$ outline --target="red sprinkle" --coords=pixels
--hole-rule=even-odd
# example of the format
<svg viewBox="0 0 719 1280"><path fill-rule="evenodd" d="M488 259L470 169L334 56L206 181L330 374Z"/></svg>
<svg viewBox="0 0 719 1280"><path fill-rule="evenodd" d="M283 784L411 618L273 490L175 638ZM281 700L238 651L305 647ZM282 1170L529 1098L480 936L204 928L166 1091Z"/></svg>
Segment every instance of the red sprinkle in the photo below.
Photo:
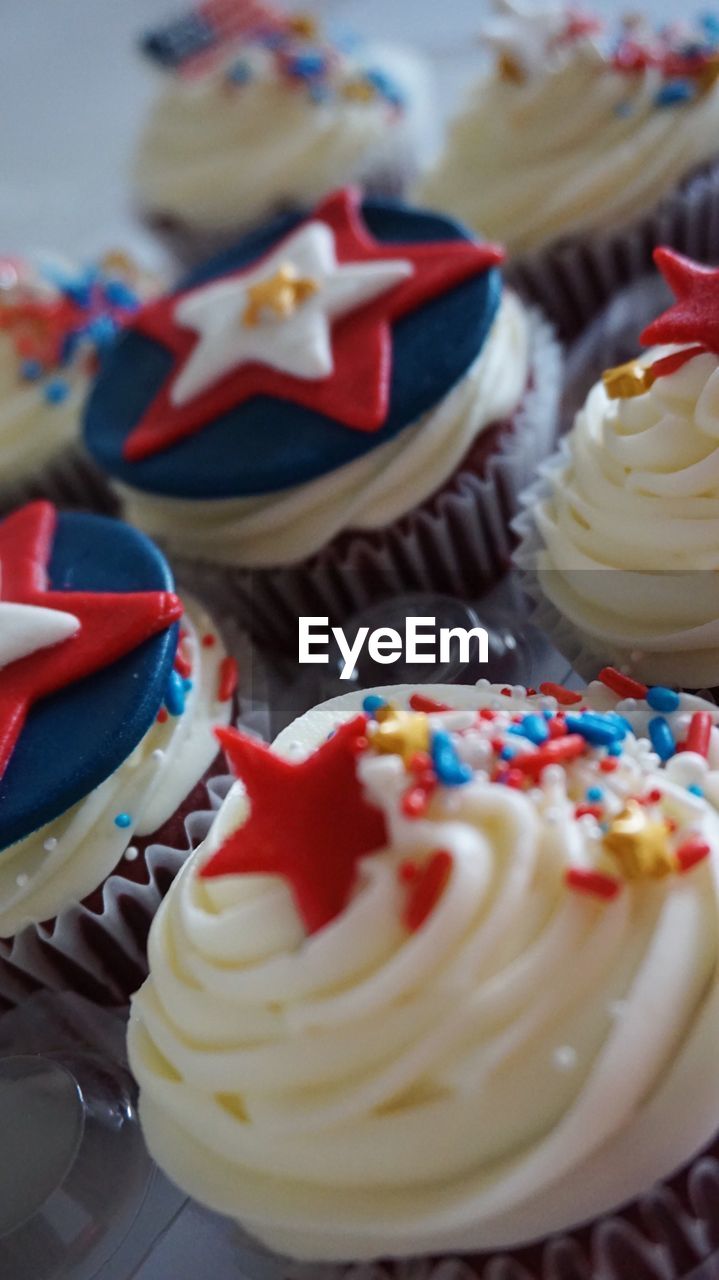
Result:
<svg viewBox="0 0 719 1280"><path fill-rule="evenodd" d="M620 882L614 878L603 873L575 868L569 868L566 873L566 883L571 889L607 900L613 899L620 892L621 886Z"/></svg>
<svg viewBox="0 0 719 1280"><path fill-rule="evenodd" d="M445 850L437 850L431 856L427 863L420 868L413 884L403 915L403 921L410 932L415 932L423 925L434 909L446 887L451 873L453 862L451 854Z"/></svg>
<svg viewBox="0 0 719 1280"><path fill-rule="evenodd" d="M409 818L421 817L426 811L432 794L436 785L436 779L432 779L432 784L427 780L410 787L403 795L401 805L403 814Z"/></svg>
<svg viewBox="0 0 719 1280"><path fill-rule="evenodd" d="M708 856L710 852L710 847L700 836L691 836L680 846L676 853L680 873L686 873Z"/></svg>
<svg viewBox="0 0 719 1280"><path fill-rule="evenodd" d="M563 737L567 733L566 719L560 714L556 714L547 724L550 739Z"/></svg>
<svg viewBox="0 0 719 1280"><path fill-rule="evenodd" d="M664 818L664 824L667 831L671 834L675 832L677 828L677 823L675 819L670 817Z"/></svg>
<svg viewBox="0 0 719 1280"><path fill-rule="evenodd" d="M228 655L222 661L219 672L218 691L218 700L221 702L229 701L233 696L236 690L238 681L238 669L236 660L232 657Z"/></svg>
<svg viewBox="0 0 719 1280"><path fill-rule="evenodd" d="M586 744L584 738L576 734L571 734L558 739L549 741L535 751L519 754L512 759L512 766L536 777L549 765L569 761L580 757L586 751Z"/></svg>
<svg viewBox="0 0 719 1280"><path fill-rule="evenodd" d="M685 750L694 752L706 758L708 754L712 725L712 718L709 712L695 712L692 716L689 726L686 740L683 745Z"/></svg>
<svg viewBox="0 0 719 1280"><path fill-rule="evenodd" d="M438 712L443 712L451 710L449 705L435 700L421 693L413 693L409 700L409 705L414 711L427 713Z"/></svg>
<svg viewBox="0 0 719 1280"><path fill-rule="evenodd" d="M191 674L192 670L192 666L188 659L178 651L175 658L174 667L180 676L187 679Z"/></svg>
<svg viewBox="0 0 719 1280"><path fill-rule="evenodd" d="M161 724L163 724L167 721L168 717L168 713L167 709L163 705L159 710L156 717L156 721Z"/></svg>
<svg viewBox="0 0 719 1280"><path fill-rule="evenodd" d="M482 708L479 712L479 717L484 720L489 721L493 721L496 717L496 712L488 708Z"/></svg>
<svg viewBox="0 0 719 1280"><path fill-rule="evenodd" d="M552 682L543 682L539 687L541 693L546 696L551 696L555 698L560 705L574 705L582 701L582 694L568 689L562 685Z"/></svg>
<svg viewBox="0 0 719 1280"><path fill-rule="evenodd" d="M605 667L600 672L598 678L602 683L621 698L630 698L645 699L649 687L612 667Z"/></svg>
<svg viewBox="0 0 719 1280"><path fill-rule="evenodd" d="M605 773L610 773L615 771L618 766L618 761L613 757L608 756L601 760L599 766L600 770Z"/></svg>
<svg viewBox="0 0 719 1280"><path fill-rule="evenodd" d="M419 867L416 861L412 859L405 859L400 864L398 868L397 875L400 883L408 884L415 880L419 872Z"/></svg>
<svg viewBox="0 0 719 1280"><path fill-rule="evenodd" d="M509 697L512 696L512 689L509 687L503 687L500 691L501 695Z"/></svg>
<svg viewBox="0 0 719 1280"><path fill-rule="evenodd" d="M201 642L203 647L208 648L213 647L216 643L216 636L210 633L207 633L203 635Z"/></svg>
<svg viewBox="0 0 719 1280"><path fill-rule="evenodd" d="M522 789L526 780L525 776L520 769L511 768L506 771L506 773L502 780L505 785L515 789Z"/></svg>
<svg viewBox="0 0 719 1280"><path fill-rule="evenodd" d="M410 758L407 766L410 772L415 776L427 774L431 774L433 769L431 756L425 751L416 751Z"/></svg>
<svg viewBox="0 0 719 1280"><path fill-rule="evenodd" d="M580 803L575 808L575 817L580 818L584 816L591 816L599 820L603 815L603 809L601 805L589 803Z"/></svg>

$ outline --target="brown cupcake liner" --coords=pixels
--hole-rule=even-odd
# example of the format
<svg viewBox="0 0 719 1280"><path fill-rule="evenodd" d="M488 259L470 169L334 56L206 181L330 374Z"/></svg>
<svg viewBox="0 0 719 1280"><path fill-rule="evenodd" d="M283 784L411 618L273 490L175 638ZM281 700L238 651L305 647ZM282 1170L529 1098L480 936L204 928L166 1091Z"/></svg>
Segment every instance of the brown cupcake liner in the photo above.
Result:
<svg viewBox="0 0 719 1280"><path fill-rule="evenodd" d="M617 291L652 270L652 250L658 245L668 245L700 261L714 262L719 254L719 161L694 172L674 191L659 202L644 218L613 232L576 235L510 261L505 268L506 278L525 298L540 305L565 340L574 340Z"/></svg>
<svg viewBox="0 0 719 1280"><path fill-rule="evenodd" d="M0 516L35 499L43 498L53 501L58 507L87 510L102 514L117 515L119 504L109 485L79 445L72 445L63 450L43 467L25 479L5 486L0 479Z"/></svg>
<svg viewBox="0 0 719 1280"><path fill-rule="evenodd" d="M510 524L519 507L519 496L554 445L561 380L561 353L552 329L538 311L530 312L531 337L530 376L524 398L510 421L495 424L482 432L452 478L416 509L380 530L342 532L322 550L297 565L264 570L249 570L195 561L169 552L181 586L204 599L215 614L239 616L253 635L273 644L295 648L299 615L325 615L336 625L371 603L410 591L439 591L467 599L476 597L496 582L509 566L513 545Z"/></svg>
<svg viewBox="0 0 719 1280"><path fill-rule="evenodd" d="M66 909L52 920L27 927L12 939L0 939L0 1010L14 1006L35 989L73 990L101 1005L125 1005L147 975L146 940L154 914L182 865L207 834L213 819L234 779L226 774L223 756L219 755L174 815L158 831L146 837L133 837L130 843L138 856L130 861L125 855L104 882L81 902Z"/></svg>

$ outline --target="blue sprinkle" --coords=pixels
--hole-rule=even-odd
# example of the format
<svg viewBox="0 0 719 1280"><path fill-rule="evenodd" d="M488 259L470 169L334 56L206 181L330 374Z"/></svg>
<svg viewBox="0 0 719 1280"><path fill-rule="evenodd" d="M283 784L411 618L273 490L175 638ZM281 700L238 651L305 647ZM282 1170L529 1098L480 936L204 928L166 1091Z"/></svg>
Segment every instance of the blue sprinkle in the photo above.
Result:
<svg viewBox="0 0 719 1280"><path fill-rule="evenodd" d="M383 70L371 68L364 72L364 78L370 84L391 104L400 107L404 105L404 96L395 82Z"/></svg>
<svg viewBox="0 0 719 1280"><path fill-rule="evenodd" d="M623 749L619 742L615 742L610 744L607 748L607 754L613 757L617 757L622 755Z"/></svg>
<svg viewBox="0 0 719 1280"><path fill-rule="evenodd" d="M506 761L513 759L517 753L516 748L509 744L506 744L500 752L500 758ZM518 729L518 726L513 727Z"/></svg>
<svg viewBox="0 0 719 1280"><path fill-rule="evenodd" d="M691 784L687 787L687 791L696 796L703 798L704 792L703 788L695 783Z"/></svg>
<svg viewBox="0 0 719 1280"><path fill-rule="evenodd" d="M601 802L604 798L604 793L601 787L597 786L590 786L586 792L586 798L588 802L595 803Z"/></svg>
<svg viewBox="0 0 719 1280"><path fill-rule="evenodd" d="M694 86L688 80L673 80L662 86L655 96L654 100L655 106L664 107L678 105L693 100L695 96Z"/></svg>
<svg viewBox="0 0 719 1280"><path fill-rule="evenodd" d="M543 712L542 711L543 716L546 721L550 721L554 718L555 712L547 708L545 708Z"/></svg>
<svg viewBox="0 0 719 1280"><path fill-rule="evenodd" d="M248 63L243 61L239 61L229 68L226 74L226 79L234 85L241 86L249 82L252 77L252 72Z"/></svg>
<svg viewBox="0 0 719 1280"><path fill-rule="evenodd" d="M625 736L625 730L620 721L598 714L566 715L566 724L569 732L579 734L592 746L608 745Z"/></svg>
<svg viewBox="0 0 719 1280"><path fill-rule="evenodd" d="M322 55L309 53L295 56L288 59L286 65L287 73L296 79L305 80L311 80L321 77L326 69L326 58Z"/></svg>
<svg viewBox="0 0 719 1280"><path fill-rule="evenodd" d="M59 362L61 366L66 366L72 359L81 340L82 334L82 330L74 330L67 333L63 338L61 344Z"/></svg>
<svg viewBox="0 0 719 1280"><path fill-rule="evenodd" d="M678 693L672 689L661 686L654 686L647 691L646 700L649 706L654 710L663 713L669 713L674 711L680 706L680 698Z"/></svg>
<svg viewBox="0 0 719 1280"><path fill-rule="evenodd" d="M118 325L110 315L99 315L83 330L97 348L102 349L106 348L114 342L118 331Z"/></svg>
<svg viewBox="0 0 719 1280"><path fill-rule="evenodd" d="M21 364L21 375L25 380L32 381L38 380L42 375L43 371L43 367L40 361L36 359L24 359Z"/></svg>
<svg viewBox="0 0 719 1280"><path fill-rule="evenodd" d="M125 812L118 813L113 821L118 828L122 829L130 827L132 823L132 819L131 815Z"/></svg>
<svg viewBox="0 0 719 1280"><path fill-rule="evenodd" d="M110 305L133 311L139 307L139 299L137 293L123 281L118 279L111 279L106 282L103 288L103 292L106 302Z"/></svg>
<svg viewBox="0 0 719 1280"><path fill-rule="evenodd" d="M667 721L661 715L650 719L648 727L650 739L653 747L660 759L666 761L674 755L676 750L676 743L671 729Z"/></svg>
<svg viewBox="0 0 719 1280"><path fill-rule="evenodd" d="M549 732L545 718L542 716L534 714L529 714L523 717L520 727L525 737L531 741L536 745L540 745L549 738Z"/></svg>
<svg viewBox="0 0 719 1280"><path fill-rule="evenodd" d="M386 700L382 697L378 695L367 695L363 700L362 706L365 713L372 715L379 709L386 705Z"/></svg>
<svg viewBox="0 0 719 1280"><path fill-rule="evenodd" d="M465 784L471 780L473 775L470 767L461 761L457 755L454 745L448 733L442 730L434 730L432 734L430 751L434 769L439 782L446 786L456 786Z"/></svg>
<svg viewBox="0 0 719 1280"><path fill-rule="evenodd" d="M43 389L43 395L47 403L56 405L62 403L67 399L70 389L68 383L61 379L52 379L47 383Z"/></svg>
<svg viewBox="0 0 719 1280"><path fill-rule="evenodd" d="M166 708L170 715L174 716L178 716L182 715L185 709L185 691L182 679L176 671L172 671L169 677L164 699Z"/></svg>
<svg viewBox="0 0 719 1280"><path fill-rule="evenodd" d="M193 681L190 677L185 677L182 682L185 693L189 692L193 687Z"/></svg>

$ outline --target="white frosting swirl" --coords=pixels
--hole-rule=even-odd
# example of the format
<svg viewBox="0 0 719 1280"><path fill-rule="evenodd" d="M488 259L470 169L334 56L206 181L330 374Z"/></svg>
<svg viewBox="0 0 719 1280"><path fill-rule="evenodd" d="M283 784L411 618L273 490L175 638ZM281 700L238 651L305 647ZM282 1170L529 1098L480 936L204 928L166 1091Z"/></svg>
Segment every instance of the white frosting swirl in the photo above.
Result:
<svg viewBox="0 0 719 1280"><path fill-rule="evenodd" d="M0 937L12 937L26 925L47 920L92 892L120 861L134 836L145 837L157 831L172 815L212 763L219 750L213 727L230 722L232 701L219 702L217 695L220 664L226 653L209 618L195 602L186 602L182 624L186 634L182 648L192 666L192 682L182 714L154 724L127 760L113 774L67 812L0 853ZM127 826L115 825L117 814L129 814L132 822ZM205 633L217 637L210 648L201 643Z"/></svg>
<svg viewBox="0 0 719 1280"><path fill-rule="evenodd" d="M713 87L692 100L659 107L654 100L664 81L657 68L630 74L614 70L591 40L572 44L563 57L547 63L545 71L516 85L495 71L480 80L459 118L455 121L443 157L421 187L419 199L447 210L488 238L500 238L512 255L524 254L566 235L614 229L649 212L684 176L716 155L719 124L719 88Z"/></svg>
<svg viewBox="0 0 719 1280"><path fill-rule="evenodd" d="M533 510L542 545L535 560L543 592L579 632L591 651L630 665L648 679L700 688L719 683L719 622L714 581L719 567L719 360L712 354L700 354L671 375L658 378L646 393L630 399L610 400L602 384L594 386L559 455L546 470L547 495ZM647 362L678 348L664 348L642 358Z"/></svg>
<svg viewBox="0 0 719 1280"><path fill-rule="evenodd" d="M557 707L552 699L504 696L487 686L422 689L459 710L431 716L432 725L459 734L454 743L475 773L465 786L439 787L423 818L404 818L399 802L408 779L399 757L366 755L359 766L368 795L384 811L389 833L387 848L363 860L356 892L341 916L307 939L286 883L267 876L200 878L196 872L247 815L241 783L231 791L206 842L178 877L155 919L149 942L150 978L133 1001L129 1035L130 1062L140 1084L142 1125L154 1157L185 1190L234 1217L274 1249L300 1258L337 1260L500 1248L574 1224L632 1197L691 1156L713 1133L719 1119L719 1084L714 1066L719 1033L719 817L708 803L662 769L646 741L627 737L614 772L601 772L599 750L563 769L551 767L529 791L489 783L486 772L491 735L506 734L511 717ZM711 856L687 875L627 882L610 903L566 889L567 865L592 865L602 834L594 817L576 819L575 806L600 779L608 816L621 810L627 797L656 785L662 790L661 811L676 820L678 841L689 831L707 839ZM440 848L452 853L451 875L432 912L413 934L403 926L400 863ZM275 748L300 759L335 725L359 709L361 693L326 703L282 733ZM714 727L705 776L719 780L719 729ZM601 688L589 692L589 702L603 707L618 700ZM409 688L377 691L405 705ZM495 722L477 719L476 708L494 709ZM677 715L687 717L698 703L684 700Z"/></svg>
<svg viewBox="0 0 719 1280"><path fill-rule="evenodd" d="M175 550L197 558L246 567L263 567L300 561L323 547L344 529L369 530L382 528L424 501L452 475L479 433L514 412L527 386L529 365L529 325L523 306L513 294L505 293L488 338L471 369L437 406L390 441L354 461L315 480L290 489L249 498L204 500L167 498L115 483L128 519Z"/></svg>
<svg viewBox="0 0 719 1280"><path fill-rule="evenodd" d="M134 168L134 180L140 202L146 213L177 219L188 225L207 230L227 231L257 222L288 205L310 206L334 187L381 177L391 185L416 164L415 154L421 143L429 79L423 62L405 50L381 46L363 50L360 61L349 55L333 55L343 78L349 80L366 66L378 66L401 88L406 105L400 113L379 94L360 101L334 93L319 102L288 77L277 76L270 56L252 48L242 56L251 68L251 79L240 86L227 85L226 73L238 51L198 78L171 77L156 101L141 138Z"/></svg>

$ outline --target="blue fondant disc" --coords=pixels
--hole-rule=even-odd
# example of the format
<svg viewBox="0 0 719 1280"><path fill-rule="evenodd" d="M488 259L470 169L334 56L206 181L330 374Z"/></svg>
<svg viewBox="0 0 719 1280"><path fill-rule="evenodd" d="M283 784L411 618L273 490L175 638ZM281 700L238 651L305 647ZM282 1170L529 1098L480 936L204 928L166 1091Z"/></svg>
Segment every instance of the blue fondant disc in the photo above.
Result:
<svg viewBox="0 0 719 1280"><path fill-rule="evenodd" d="M154 721L162 702L174 661L178 639L177 624L147 640L116 663L40 701L30 709L23 731L0 783L0 851L60 816L108 778L130 755ZM84 513L59 513L49 567L50 587L54 590L109 592L173 591L173 576L161 553L147 537L119 521Z"/></svg>
<svg viewBox="0 0 719 1280"><path fill-rule="evenodd" d="M122 457L123 444L173 369L174 356L156 341L130 330L106 360L89 401L85 419L85 442L97 461L115 478L137 489L179 498L216 498L249 496L278 491L320 477L382 445L435 406L462 377L480 352L499 306L502 284L500 273L495 267L448 290L394 324L390 409L383 427L374 433L353 430L327 416L265 394L244 402L185 439L139 462L128 462ZM472 239L470 233L448 217L413 210L399 203L367 201L362 207L366 224L378 242L393 243ZM250 266L300 223L299 215L277 220L204 266L181 283L183 290Z"/></svg>

